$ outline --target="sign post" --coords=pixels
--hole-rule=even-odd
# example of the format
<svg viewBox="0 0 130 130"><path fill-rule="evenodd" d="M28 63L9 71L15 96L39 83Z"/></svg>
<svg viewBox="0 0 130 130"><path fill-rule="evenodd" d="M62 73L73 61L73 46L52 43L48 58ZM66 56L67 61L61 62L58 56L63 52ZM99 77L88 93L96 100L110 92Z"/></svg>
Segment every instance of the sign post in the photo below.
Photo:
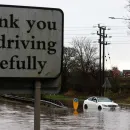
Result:
<svg viewBox="0 0 130 130"><path fill-rule="evenodd" d="M74 114L74 115L78 115L78 111L77 111L79 103L78 98L74 98L73 101Z"/></svg>
<svg viewBox="0 0 130 130"><path fill-rule="evenodd" d="M35 89L34 122L34 130L40 130L40 105L41 89L44 82L50 81L51 86L55 86L60 79L57 79L60 77L62 69L63 51L63 34L64 16L62 10L55 8L48 8L36 7L22 6L4 5L0 5L0 82L7 90L6 92L10 91L16 93L16 90L19 91L18 88L19 84L21 84L27 88L23 88L23 95L25 90L31 86L34 81L36 81L34 87L35 85ZM10 82L12 86L15 86L13 90L9 85ZM57 81L55 82L50 80L53 79Z"/></svg>
<svg viewBox="0 0 130 130"><path fill-rule="evenodd" d="M35 84L35 94L34 107L34 130L40 130L40 107L41 93L41 89L40 91L41 87L41 82L40 81L36 81Z"/></svg>

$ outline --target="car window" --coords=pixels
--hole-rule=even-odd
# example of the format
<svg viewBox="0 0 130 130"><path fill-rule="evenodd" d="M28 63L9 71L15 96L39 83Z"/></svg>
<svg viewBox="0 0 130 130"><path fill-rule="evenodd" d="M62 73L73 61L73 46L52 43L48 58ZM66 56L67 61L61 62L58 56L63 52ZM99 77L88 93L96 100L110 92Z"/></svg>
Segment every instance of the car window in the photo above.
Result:
<svg viewBox="0 0 130 130"><path fill-rule="evenodd" d="M95 97L93 98L92 99L93 102L97 102L97 100Z"/></svg>
<svg viewBox="0 0 130 130"><path fill-rule="evenodd" d="M111 102L113 101L108 98L100 97L102 98L98 98L98 102Z"/></svg>
<svg viewBox="0 0 130 130"><path fill-rule="evenodd" d="M87 99L90 101L92 101L92 97L91 97Z"/></svg>

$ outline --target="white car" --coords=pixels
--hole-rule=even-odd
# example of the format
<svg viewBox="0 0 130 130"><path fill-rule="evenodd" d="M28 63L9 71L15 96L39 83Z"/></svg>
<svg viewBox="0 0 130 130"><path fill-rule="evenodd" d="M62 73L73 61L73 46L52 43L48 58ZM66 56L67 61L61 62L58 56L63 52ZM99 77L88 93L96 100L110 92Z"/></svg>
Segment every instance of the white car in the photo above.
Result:
<svg viewBox="0 0 130 130"><path fill-rule="evenodd" d="M91 109L95 109L100 110L105 109L114 110L119 109L119 105L118 104L113 102L113 101L106 97L98 97L95 96L91 97L87 98L89 99L84 100L83 106L83 110Z"/></svg>

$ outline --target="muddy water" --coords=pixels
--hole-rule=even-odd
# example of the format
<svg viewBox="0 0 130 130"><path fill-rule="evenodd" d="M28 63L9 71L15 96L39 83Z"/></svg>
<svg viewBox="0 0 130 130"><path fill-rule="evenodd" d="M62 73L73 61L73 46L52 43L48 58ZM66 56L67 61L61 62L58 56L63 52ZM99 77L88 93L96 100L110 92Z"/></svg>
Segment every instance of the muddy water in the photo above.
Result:
<svg viewBox="0 0 130 130"><path fill-rule="evenodd" d="M83 112L82 110L78 110L78 114L73 114L73 109L63 110L55 109L51 108L41 108L41 130L130 130L130 110L124 108L120 110L116 111L89 111ZM34 128L34 111L33 106L24 103L16 102L11 102L4 100L0 100L0 130L33 130Z"/></svg>

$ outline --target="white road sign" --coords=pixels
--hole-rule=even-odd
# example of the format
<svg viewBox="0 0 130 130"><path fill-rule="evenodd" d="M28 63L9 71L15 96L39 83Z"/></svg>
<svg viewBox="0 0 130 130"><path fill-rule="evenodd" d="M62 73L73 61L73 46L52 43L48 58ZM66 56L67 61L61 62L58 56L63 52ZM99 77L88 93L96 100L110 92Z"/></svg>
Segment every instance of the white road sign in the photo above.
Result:
<svg viewBox="0 0 130 130"><path fill-rule="evenodd" d="M62 61L63 45L63 13L60 9L50 8L31 7L17 6L0 5L0 77L16 77L39 78L54 78L58 76L61 72Z"/></svg>
<svg viewBox="0 0 130 130"><path fill-rule="evenodd" d="M105 79L105 81L102 87L105 88L111 88L112 87L110 82L107 76Z"/></svg>

